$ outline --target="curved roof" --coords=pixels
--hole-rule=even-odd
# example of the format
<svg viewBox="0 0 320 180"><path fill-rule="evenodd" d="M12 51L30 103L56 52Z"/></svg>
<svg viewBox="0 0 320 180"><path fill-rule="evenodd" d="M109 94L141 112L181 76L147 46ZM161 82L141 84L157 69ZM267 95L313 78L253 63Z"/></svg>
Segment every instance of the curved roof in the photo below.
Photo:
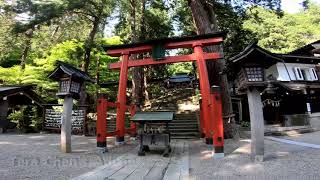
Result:
<svg viewBox="0 0 320 180"><path fill-rule="evenodd" d="M269 62L273 64L273 63L278 61L282 61L281 57L280 57L276 54L272 53L269 51L264 49L257 45L257 42L254 42L247 46L243 51L236 55L228 59L232 63L239 63L244 61L248 62L250 61L260 63L264 63L269 64ZM267 62L261 61L262 60L267 60Z"/></svg>
<svg viewBox="0 0 320 180"><path fill-rule="evenodd" d="M9 96L13 96L21 93L25 96L32 100L37 104L40 106L42 106L43 105L45 101L31 89L35 86L33 85L13 85L11 86L0 86L0 98L6 97Z"/></svg>
<svg viewBox="0 0 320 180"><path fill-rule="evenodd" d="M68 75L73 77L74 78L82 79L86 81L94 82L94 80L86 73L80 70L69 64L65 63L61 61L57 61L58 66L59 65L48 77L52 79L59 80L61 76L62 73L68 74Z"/></svg>
<svg viewBox="0 0 320 180"><path fill-rule="evenodd" d="M317 44L319 44L320 42L320 40L316 41L312 43L306 45L293 51L287 54L292 55L298 55L309 56L313 56L312 51L312 50L316 49L314 45Z"/></svg>

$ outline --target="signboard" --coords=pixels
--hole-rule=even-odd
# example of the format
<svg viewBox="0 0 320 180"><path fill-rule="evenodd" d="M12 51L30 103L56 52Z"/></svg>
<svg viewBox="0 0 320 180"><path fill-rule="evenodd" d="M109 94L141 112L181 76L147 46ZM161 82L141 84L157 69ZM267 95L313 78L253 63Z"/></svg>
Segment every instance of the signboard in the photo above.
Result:
<svg viewBox="0 0 320 180"><path fill-rule="evenodd" d="M44 126L45 129L59 129L61 128L62 112L61 110L57 109L46 109L45 113ZM72 113L72 120L71 118L72 124L72 131L77 132L82 131L83 129L83 123L85 119L85 111L83 110L73 110Z"/></svg>

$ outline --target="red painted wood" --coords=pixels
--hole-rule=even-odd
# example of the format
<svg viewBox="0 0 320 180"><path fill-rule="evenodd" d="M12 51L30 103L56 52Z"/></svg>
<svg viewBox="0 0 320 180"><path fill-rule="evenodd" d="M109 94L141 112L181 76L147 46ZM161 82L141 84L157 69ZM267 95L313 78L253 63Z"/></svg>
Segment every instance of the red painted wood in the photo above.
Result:
<svg viewBox="0 0 320 180"><path fill-rule="evenodd" d="M117 104L113 102L107 102L108 107L116 108L117 106Z"/></svg>
<svg viewBox="0 0 320 180"><path fill-rule="evenodd" d="M131 134L132 135L136 134L136 129L134 128L130 128L132 127L125 129L125 131L127 134Z"/></svg>
<svg viewBox="0 0 320 180"><path fill-rule="evenodd" d="M107 126L106 122L107 112L107 102L105 98L104 97L100 97L98 100L97 107L97 123L96 121L97 142L102 143L106 143L106 132Z"/></svg>
<svg viewBox="0 0 320 180"><path fill-rule="evenodd" d="M128 65L129 55L127 54L123 54L122 57L122 61L120 75L118 91L118 95L117 99L118 99L119 106L117 106L116 128L117 131L119 131L118 137L123 138L125 134L125 121L126 101L126 93L128 74Z"/></svg>
<svg viewBox="0 0 320 180"><path fill-rule="evenodd" d="M119 133L119 131L114 131L112 132L107 132L106 137L108 137L117 136Z"/></svg>
<svg viewBox="0 0 320 180"><path fill-rule="evenodd" d="M128 65L129 69L130 67L145 66L149 65L166 64L182 62L196 61L196 59L197 59L195 54L190 54L188 55L170 56L169 56L162 60L154 60L153 58L149 58L133 60L129 60ZM216 60L222 57L219 53L204 53L203 55L204 59ZM120 69L121 65L121 62L115 62L117 63L113 63L109 64L109 69Z"/></svg>
<svg viewBox="0 0 320 180"><path fill-rule="evenodd" d="M195 45L193 44L200 44L204 46L213 45L221 43L223 40L223 38L221 37L217 37L213 38L198 40L194 40L177 42L173 42L165 44L164 45L166 49L186 48L191 48ZM107 50L107 54L110 56L117 57L121 56L123 53L124 52L126 52L130 54L134 54L146 52L150 52L152 49L152 45L138 45L137 47L125 48L109 50Z"/></svg>
<svg viewBox="0 0 320 180"><path fill-rule="evenodd" d="M199 122L200 126L201 136L205 134L205 131L203 119L203 110L201 100L200 102L200 106L199 104L200 108L200 115L199 120L200 118L200 124Z"/></svg>
<svg viewBox="0 0 320 180"><path fill-rule="evenodd" d="M222 107L221 96L219 92L213 92L211 95L212 102L212 106L211 111L212 109L213 122L212 127L209 128L212 128L214 133L213 135L213 139L214 147L223 147L224 145L224 137L223 118Z"/></svg>
<svg viewBox="0 0 320 180"><path fill-rule="evenodd" d="M191 48L196 44L201 44L202 46L206 46L218 44L222 42L223 40L223 38L221 37L215 37L217 38L213 38L198 40L193 40L189 41L177 42L168 43L165 47L168 49L185 48Z"/></svg>
<svg viewBox="0 0 320 180"><path fill-rule="evenodd" d="M210 117L211 112L209 108L210 104L211 104L210 99L210 86L209 82L208 75L205 58L204 58L203 54L203 50L201 46L198 45L194 47L194 52L197 58L197 66L199 74L199 78L200 90L202 99L201 104L202 102L203 116L203 125L205 129L205 134L206 138L211 138L213 133L209 126L211 115Z"/></svg>
<svg viewBox="0 0 320 180"><path fill-rule="evenodd" d="M148 52L152 50L152 45L142 45L140 46L128 48L118 49L111 50L107 50L107 54L110 56L117 57L121 56L123 54L127 54L125 53L132 54L136 54L146 52Z"/></svg>
<svg viewBox="0 0 320 180"><path fill-rule="evenodd" d="M125 129L125 112L127 107L126 104L126 93L128 72L128 68L132 67L141 66L163 64L167 64L181 62L196 61L198 69L199 75L200 89L202 97L200 119L200 125L202 130L205 134L206 138L213 138L214 140L215 147L222 146L224 142L223 135L223 124L222 117L221 100L217 101L212 98L218 97L210 94L210 86L206 64L206 60L215 60L223 57L218 53L204 53L202 47L204 46L217 44L222 42L223 38L221 37L217 38L211 38L199 40L165 43L165 49L186 48L193 48L194 52L193 54L177 56L169 56L162 60L157 61L151 58L136 60L129 60L129 55L137 53L148 52L152 51L152 45L143 45L135 47L111 50L106 51L109 56L122 56L122 61L117 63L113 63L109 65L109 69L120 69L120 74L118 94L118 102L110 105L113 107L117 107L117 130L113 134L123 138L126 132L136 132L135 127L131 124L131 129Z"/></svg>

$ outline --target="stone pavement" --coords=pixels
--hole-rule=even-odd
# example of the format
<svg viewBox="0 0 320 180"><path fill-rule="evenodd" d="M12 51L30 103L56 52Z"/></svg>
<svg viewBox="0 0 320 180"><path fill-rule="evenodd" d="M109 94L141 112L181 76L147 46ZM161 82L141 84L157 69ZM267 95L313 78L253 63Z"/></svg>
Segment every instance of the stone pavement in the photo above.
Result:
<svg viewBox="0 0 320 180"><path fill-rule="evenodd" d="M109 152L105 153L97 152L95 137L72 136L73 140L73 153L66 154L60 152L59 144L60 136L56 134L2 134L0 138L0 180L33 179L57 179L61 180L73 178L76 179L139 179L173 179L194 179L209 180L213 179L244 180L250 179L267 180L281 179L298 180L318 180L320 176L319 166L320 162L320 149L311 148L303 146L273 141L265 139L265 162L252 162L250 158L250 139L230 140L226 140L225 145L225 150L226 156L222 159L212 159L212 147L206 145L200 140L172 140L173 151L171 157L165 158L161 156L161 151L152 151L143 157L136 156L138 150L136 141L128 141L126 145L120 146L114 146L114 140L108 138ZM302 134L292 137L276 137L289 140L320 145L320 132L314 132L315 133Z"/></svg>
<svg viewBox="0 0 320 180"><path fill-rule="evenodd" d="M82 179L93 179L91 180L109 179L118 180L123 179L166 179L170 180L181 179L188 179L192 180L196 179L207 180L215 179L222 180L240 180L244 179L271 180L277 179L292 180L318 180L320 176L320 172L318 169L320 161L320 150L316 149L273 141L265 139L265 162L252 162L250 155L250 139L242 139L238 141L234 140L226 140L225 151L227 157L220 159L212 159L212 147L204 144L201 140L179 140L173 141L172 145L174 148L171 158L164 158L158 154L148 154L144 157L140 157L136 156L137 148L120 159L117 163L106 165L90 173L88 173L73 179L77 180ZM300 135L299 139L311 139L320 137L318 132L311 134L306 134ZM308 136L308 138L303 138L303 136Z"/></svg>
<svg viewBox="0 0 320 180"><path fill-rule="evenodd" d="M123 179L130 180L158 180L165 179L163 180L180 179L185 179L189 177L189 142L182 140L173 140L171 143L172 148L172 152L170 157L162 157L160 149L146 153L146 156L137 156L138 147L126 154L113 161L102 166L88 173L82 175L72 179L75 180L98 180L102 179L107 180L125 180Z"/></svg>

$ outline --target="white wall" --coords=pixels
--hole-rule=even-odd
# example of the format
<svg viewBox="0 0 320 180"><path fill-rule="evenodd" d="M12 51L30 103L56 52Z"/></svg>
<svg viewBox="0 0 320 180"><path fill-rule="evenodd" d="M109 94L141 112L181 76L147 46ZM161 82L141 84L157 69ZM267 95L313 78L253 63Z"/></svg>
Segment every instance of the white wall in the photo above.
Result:
<svg viewBox="0 0 320 180"><path fill-rule="evenodd" d="M278 81L296 81L297 79L296 77L294 68L297 67L304 69L315 68L315 64L308 64L290 63L278 63L274 65L267 69L266 70L266 79L269 75L273 75ZM308 79L310 79L310 75L308 71L306 74Z"/></svg>

